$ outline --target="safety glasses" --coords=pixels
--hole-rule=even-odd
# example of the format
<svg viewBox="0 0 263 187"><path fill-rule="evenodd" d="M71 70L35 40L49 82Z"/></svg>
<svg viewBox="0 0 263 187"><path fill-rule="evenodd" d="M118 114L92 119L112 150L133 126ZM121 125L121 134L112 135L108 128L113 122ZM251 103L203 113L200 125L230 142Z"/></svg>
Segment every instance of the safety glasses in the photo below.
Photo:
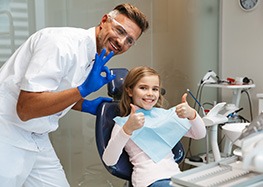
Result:
<svg viewBox="0 0 263 187"><path fill-rule="evenodd" d="M135 39L134 41L133 37L129 36L123 25L121 24L116 20L109 15L108 14L108 18L112 23L112 29L118 38L123 39L125 38L124 43L124 45L128 46L129 47L130 47L135 44Z"/></svg>

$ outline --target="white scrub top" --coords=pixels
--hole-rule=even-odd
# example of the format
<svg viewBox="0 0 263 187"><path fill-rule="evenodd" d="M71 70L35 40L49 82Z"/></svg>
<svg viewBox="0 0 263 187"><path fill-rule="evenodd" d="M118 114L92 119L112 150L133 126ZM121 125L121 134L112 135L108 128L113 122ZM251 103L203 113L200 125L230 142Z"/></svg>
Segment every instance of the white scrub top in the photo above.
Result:
<svg viewBox="0 0 263 187"><path fill-rule="evenodd" d="M40 92L44 91L55 92L68 89L79 86L87 77L92 67L92 62L95 56L96 48L95 27L86 30L78 28L60 27L62 28L46 28L39 31L34 34L22 45L18 49L4 65L0 70L0 140L13 145L30 150L37 150L36 145L31 143L32 138L32 134L44 134L58 129L58 120L70 110L73 105L64 110L59 113L49 116L37 118L24 122L19 119L16 110L17 101L20 90L36 92Z"/></svg>

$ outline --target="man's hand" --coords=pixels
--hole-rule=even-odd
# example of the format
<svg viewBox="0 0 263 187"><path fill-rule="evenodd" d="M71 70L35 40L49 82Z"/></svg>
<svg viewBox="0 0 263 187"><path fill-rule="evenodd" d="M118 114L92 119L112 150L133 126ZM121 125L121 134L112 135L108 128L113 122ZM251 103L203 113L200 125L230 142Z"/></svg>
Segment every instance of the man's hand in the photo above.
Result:
<svg viewBox="0 0 263 187"><path fill-rule="evenodd" d="M84 112L90 113L91 114L96 115L98 107L102 102L110 102L113 100L110 98L103 97L99 97L93 100L84 100L82 103L82 107L81 111Z"/></svg>
<svg viewBox="0 0 263 187"><path fill-rule="evenodd" d="M106 51L104 48L99 56L96 52L95 59L95 61L90 73L84 83L77 87L80 93L83 98L92 93L98 90L103 86L111 81L115 78L115 75L111 75L111 74L107 66L104 65L111 59L114 54L112 51L106 56L104 58ZM100 74L103 72L107 73L105 77Z"/></svg>

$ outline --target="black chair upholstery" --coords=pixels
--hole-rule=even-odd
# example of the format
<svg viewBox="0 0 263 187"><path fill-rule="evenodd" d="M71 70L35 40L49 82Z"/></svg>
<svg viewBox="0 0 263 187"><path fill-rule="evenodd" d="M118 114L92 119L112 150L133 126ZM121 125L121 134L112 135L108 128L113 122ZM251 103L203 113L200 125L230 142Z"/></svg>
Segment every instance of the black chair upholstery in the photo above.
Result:
<svg viewBox="0 0 263 187"><path fill-rule="evenodd" d="M114 102L105 102L100 105L97 112L96 125L95 131L97 148L101 159L103 154L103 153L111 136L111 132L115 122L113 121L114 117L119 116L119 102L122 92L122 88L124 80L129 71L125 68L110 68L111 73L116 75L115 79L107 85L108 95L113 98ZM107 170L113 175L119 178L129 181L131 180L132 166L129 160L128 154L124 150L119 160L115 166L107 166L103 163Z"/></svg>
<svg viewBox="0 0 263 187"><path fill-rule="evenodd" d="M100 157L103 162L102 157L104 151L111 136L111 132L113 127L115 123L114 124L113 118L119 115L119 109L118 100L121 94L123 81L128 73L128 69L110 69L116 75L116 79L108 85L108 93L111 97L116 98L114 102L105 102L100 105L97 112L96 124L95 133L97 147ZM124 180L131 181L132 168L133 168L132 164L130 163L128 155L124 149L123 152L119 160L116 165L112 166L107 166L103 163L107 170L113 175ZM184 158L185 154L183 146L180 140L174 148L173 147L174 158L177 163L180 163Z"/></svg>
<svg viewBox="0 0 263 187"><path fill-rule="evenodd" d="M114 101L120 100L122 93L122 89L125 77L127 76L128 72L129 71L125 68L114 68L110 69L111 74L115 74L116 78L111 82L108 85L107 83L108 94L111 98L112 97Z"/></svg>
<svg viewBox="0 0 263 187"><path fill-rule="evenodd" d="M115 123L114 124L113 118L119 115L119 109L118 102L114 102L110 103L104 103L100 105L99 109L96 122L96 140L98 151L101 158L110 138L112 129ZM130 181L131 177L132 169L132 165L129 160L128 154L124 151L123 152L117 164L113 166L106 166L105 164L106 169L113 175L119 178Z"/></svg>

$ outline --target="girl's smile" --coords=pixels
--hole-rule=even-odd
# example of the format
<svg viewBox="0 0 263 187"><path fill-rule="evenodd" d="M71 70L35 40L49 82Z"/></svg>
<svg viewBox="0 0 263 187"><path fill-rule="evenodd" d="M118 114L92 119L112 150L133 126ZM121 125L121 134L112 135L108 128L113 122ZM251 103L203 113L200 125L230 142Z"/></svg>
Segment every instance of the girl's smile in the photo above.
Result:
<svg viewBox="0 0 263 187"><path fill-rule="evenodd" d="M152 109L152 107L154 107L158 100L160 93L160 86L159 77L156 75L152 75L148 76L145 76L139 80L137 84L131 89L129 89L129 96L132 97L133 103L134 104L141 108L148 110Z"/></svg>

